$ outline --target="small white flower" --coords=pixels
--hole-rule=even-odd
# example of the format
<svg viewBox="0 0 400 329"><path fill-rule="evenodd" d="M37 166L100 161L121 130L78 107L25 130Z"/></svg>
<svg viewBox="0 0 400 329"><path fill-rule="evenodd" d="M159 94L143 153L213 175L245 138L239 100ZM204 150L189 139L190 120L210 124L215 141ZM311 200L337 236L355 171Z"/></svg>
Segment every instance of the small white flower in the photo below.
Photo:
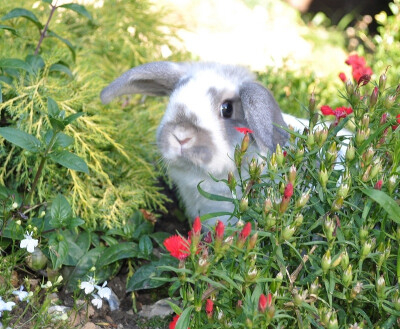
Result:
<svg viewBox="0 0 400 329"><path fill-rule="evenodd" d="M47 289L52 287L52 285L51 281L47 281L46 284L42 285L41 284L41 288L43 288Z"/></svg>
<svg viewBox="0 0 400 329"><path fill-rule="evenodd" d="M99 294L100 298L104 298L108 300L110 298L111 294L111 289L105 286L107 285L107 281L105 281L101 287L97 285L95 285L98 291L98 296Z"/></svg>
<svg viewBox="0 0 400 329"><path fill-rule="evenodd" d="M20 248L26 248L29 253L33 253L34 249L38 246L38 240L32 238L33 232L30 232L29 234L28 230L24 236L25 239L21 240L20 244Z"/></svg>
<svg viewBox="0 0 400 329"><path fill-rule="evenodd" d="M93 277L89 277L89 281L85 281L81 282L80 287L82 289L84 289L86 295L92 293L95 287L95 281Z"/></svg>
<svg viewBox="0 0 400 329"><path fill-rule="evenodd" d="M29 293L27 291L23 291L25 286L21 285L20 289L16 291L13 291L12 294L16 295L19 300L22 301L28 298Z"/></svg>
<svg viewBox="0 0 400 329"><path fill-rule="evenodd" d="M95 298L91 300L93 301L91 301L94 306L98 308L96 309L100 309L102 306L102 300L98 295L94 294L93 297Z"/></svg>
<svg viewBox="0 0 400 329"><path fill-rule="evenodd" d="M4 302L0 296L0 318L3 311L10 311L13 309L11 308L15 306L15 303L13 302Z"/></svg>

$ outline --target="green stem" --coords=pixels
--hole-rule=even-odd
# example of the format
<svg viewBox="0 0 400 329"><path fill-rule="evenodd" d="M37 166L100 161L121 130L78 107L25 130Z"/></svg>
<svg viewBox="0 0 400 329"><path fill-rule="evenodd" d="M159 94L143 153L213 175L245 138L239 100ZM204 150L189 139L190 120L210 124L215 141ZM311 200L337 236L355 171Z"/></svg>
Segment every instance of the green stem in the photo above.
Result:
<svg viewBox="0 0 400 329"><path fill-rule="evenodd" d="M39 165L38 170L36 173L32 186L29 193L27 195L21 205L21 208L26 202L30 202L33 196L34 192L35 189L38 183L40 177L42 173L45 163L47 159L47 156L51 150L58 134L57 132L53 132L53 135L43 155L42 156L41 161Z"/></svg>

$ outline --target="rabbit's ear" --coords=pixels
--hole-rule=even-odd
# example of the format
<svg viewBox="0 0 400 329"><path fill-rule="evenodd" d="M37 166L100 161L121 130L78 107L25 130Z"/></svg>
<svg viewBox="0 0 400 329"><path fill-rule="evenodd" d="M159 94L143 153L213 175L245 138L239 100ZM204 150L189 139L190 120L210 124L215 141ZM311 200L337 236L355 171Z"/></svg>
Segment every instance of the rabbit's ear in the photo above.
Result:
<svg viewBox="0 0 400 329"><path fill-rule="evenodd" d="M189 64L185 63L174 63L165 61L163 62L154 62L141 65L126 72L103 89L100 96L103 103L108 104L113 98L127 94L141 94L157 96L170 95L174 88L180 79L187 71Z"/></svg>
<svg viewBox="0 0 400 329"><path fill-rule="evenodd" d="M269 90L264 87L260 84L255 82L244 82L241 86L239 91L243 110L245 115L245 118L251 130L253 130L253 135L260 150L265 151L269 150L274 151L278 142L281 146L286 143L288 136L287 132L273 124L286 127L279 106L272 95Z"/></svg>

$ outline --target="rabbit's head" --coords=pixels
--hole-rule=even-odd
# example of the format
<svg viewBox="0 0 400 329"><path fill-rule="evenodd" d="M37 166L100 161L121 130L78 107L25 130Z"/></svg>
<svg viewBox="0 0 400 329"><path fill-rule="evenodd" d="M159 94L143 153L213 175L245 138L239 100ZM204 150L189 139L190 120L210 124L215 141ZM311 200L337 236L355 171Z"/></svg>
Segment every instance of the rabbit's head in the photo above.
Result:
<svg viewBox="0 0 400 329"><path fill-rule="evenodd" d="M255 80L254 75L242 67L209 63L188 63L154 62L136 67L126 72L103 90L101 96L103 103L108 103L115 97L126 94L169 95L170 100L157 132L157 142L162 155L181 193L187 195L193 186L192 197L196 197L197 184L211 174L216 177L225 178L229 170L234 170L233 154L235 146L241 143L243 136L235 127L245 127L252 130L249 152L252 155L273 151L278 143L282 145L286 142L287 133L278 126L285 126L279 107L270 92ZM197 207L194 214L201 214L210 210Z"/></svg>

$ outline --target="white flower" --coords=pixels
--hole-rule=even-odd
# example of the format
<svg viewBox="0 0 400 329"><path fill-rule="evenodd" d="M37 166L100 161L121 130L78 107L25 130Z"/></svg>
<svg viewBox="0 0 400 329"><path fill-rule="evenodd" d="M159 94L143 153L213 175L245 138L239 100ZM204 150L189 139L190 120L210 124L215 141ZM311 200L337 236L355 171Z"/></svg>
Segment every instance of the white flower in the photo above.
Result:
<svg viewBox="0 0 400 329"><path fill-rule="evenodd" d="M29 234L28 230L24 236L25 239L21 240L20 244L20 248L26 248L29 253L33 253L33 252L35 248L38 244L38 240L32 238L33 232L30 232Z"/></svg>
<svg viewBox="0 0 400 329"><path fill-rule="evenodd" d="M29 294L27 291L23 291L25 286L21 285L20 289L16 291L11 292L18 297L17 298L21 301L25 300L25 298L26 300Z"/></svg>
<svg viewBox="0 0 400 329"><path fill-rule="evenodd" d="M53 287L52 286L52 285L51 281L47 281L46 284L42 285L41 284L41 288L45 288L45 289Z"/></svg>
<svg viewBox="0 0 400 329"><path fill-rule="evenodd" d="M1 316L3 311L10 311L13 309L11 308L15 306L15 303L13 302L4 302L0 296L0 318Z"/></svg>
<svg viewBox="0 0 400 329"><path fill-rule="evenodd" d="M82 289L84 289L86 295L92 293L95 287L95 281L93 277L89 277L89 281L85 281L81 282L80 287Z"/></svg>
<svg viewBox="0 0 400 329"><path fill-rule="evenodd" d="M109 299L111 295L111 289L107 287L106 288L107 282L106 280L101 287L97 285L94 286L97 288L99 297L102 298Z"/></svg>
<svg viewBox="0 0 400 329"><path fill-rule="evenodd" d="M102 306L102 301L101 297L97 296L99 295L93 294L94 299L91 300L93 301L91 301L94 306L98 308L96 309L100 309Z"/></svg>

